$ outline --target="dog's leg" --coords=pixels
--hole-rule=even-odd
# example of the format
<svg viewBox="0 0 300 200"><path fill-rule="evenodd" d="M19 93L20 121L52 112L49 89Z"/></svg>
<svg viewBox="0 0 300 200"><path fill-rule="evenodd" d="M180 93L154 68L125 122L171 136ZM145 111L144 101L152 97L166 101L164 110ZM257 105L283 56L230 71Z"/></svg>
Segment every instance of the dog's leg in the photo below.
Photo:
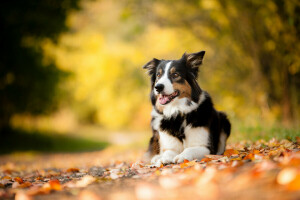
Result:
<svg viewBox="0 0 300 200"><path fill-rule="evenodd" d="M151 163L156 166L158 167L162 164L168 164L173 162L174 157L181 153L183 149L183 145L181 141L177 138L167 133L163 132L159 132L160 138L160 155L157 155L152 158Z"/></svg>
<svg viewBox="0 0 300 200"><path fill-rule="evenodd" d="M196 159L201 159L206 155L210 154L210 150L207 148L209 144L209 134L208 129L204 127L200 127L194 128L187 126L185 130L185 135L186 137L184 141L184 146L185 148L183 152L175 157L173 161L175 163L179 163L184 161L185 159L190 161Z"/></svg>

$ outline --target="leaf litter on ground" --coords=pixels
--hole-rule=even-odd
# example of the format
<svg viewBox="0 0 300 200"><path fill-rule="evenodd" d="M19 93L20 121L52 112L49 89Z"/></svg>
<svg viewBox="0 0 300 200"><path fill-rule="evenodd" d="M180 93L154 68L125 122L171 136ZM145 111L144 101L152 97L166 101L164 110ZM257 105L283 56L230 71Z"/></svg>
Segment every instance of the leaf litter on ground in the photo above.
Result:
<svg viewBox="0 0 300 200"><path fill-rule="evenodd" d="M207 155L201 160L184 161L183 163L163 165L157 168L138 160L140 153L132 153L118 160L108 160L114 156L105 151L98 154L92 152L79 155L76 155L72 166L68 168L58 167L33 169L31 165L26 166L19 162L3 162L0 166L0 199L43 199L49 197L49 199L57 198L72 199L76 197L80 199L182 199L190 198L199 199L300 199L300 146L299 141L295 142L272 139L270 141L242 142L228 145L224 155ZM94 163L95 155L104 158L101 162L97 159ZM65 162L67 158L63 155L60 162ZM57 166L50 159L49 165ZM75 160L85 161L80 165Z"/></svg>

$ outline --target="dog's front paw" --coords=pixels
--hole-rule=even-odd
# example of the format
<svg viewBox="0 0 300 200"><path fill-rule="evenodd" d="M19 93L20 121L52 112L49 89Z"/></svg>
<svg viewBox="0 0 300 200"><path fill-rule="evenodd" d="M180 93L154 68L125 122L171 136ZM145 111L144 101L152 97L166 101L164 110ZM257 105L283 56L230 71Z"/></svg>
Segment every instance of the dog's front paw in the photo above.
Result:
<svg viewBox="0 0 300 200"><path fill-rule="evenodd" d="M201 160L204 156L210 154L210 152L208 148L204 147L191 147L187 148L180 154L175 157L173 161L175 163L180 163L185 161L183 160L187 160L191 161L195 159Z"/></svg>
<svg viewBox="0 0 300 200"><path fill-rule="evenodd" d="M173 159L174 164L175 163L181 163L185 161L183 160L187 160L192 161L193 159L194 158L190 155L183 153L182 153L178 155Z"/></svg>
<svg viewBox="0 0 300 200"><path fill-rule="evenodd" d="M160 160L162 156L160 155L155 155L151 160L151 164L155 166L156 166L156 163Z"/></svg>
<svg viewBox="0 0 300 200"><path fill-rule="evenodd" d="M171 152L166 152L162 155L158 155L152 158L151 163L153 165L157 167L160 167L162 163L163 164L168 164L172 163L174 158L177 154L174 152L169 151Z"/></svg>

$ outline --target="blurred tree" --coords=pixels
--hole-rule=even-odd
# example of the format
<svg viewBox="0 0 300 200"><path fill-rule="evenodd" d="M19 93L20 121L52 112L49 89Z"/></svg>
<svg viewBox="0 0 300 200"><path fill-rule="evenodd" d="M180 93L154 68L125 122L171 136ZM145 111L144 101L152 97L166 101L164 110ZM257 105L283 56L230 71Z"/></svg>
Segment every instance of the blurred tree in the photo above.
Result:
<svg viewBox="0 0 300 200"><path fill-rule="evenodd" d="M262 1L258 0L244 1L229 1L219 0L222 6L222 10L229 18L230 33L235 41L236 40L243 50L252 57L255 62L256 69L266 84L266 91L268 104L273 105L280 105L282 115L282 119L285 124L288 124L295 120L299 106L300 93L296 91L300 88L300 14L300 2L296 0L287 1L281 0L276 0L272 1L268 0ZM233 14L232 10L233 8L236 12Z"/></svg>
<svg viewBox="0 0 300 200"><path fill-rule="evenodd" d="M60 79L65 73L55 67L55 65L43 62L43 55L39 44L44 38L55 39L61 32L66 30L65 19L70 9L77 8L77 1L63 0L37 0L27 1L11 0L0 3L0 42L2 50L0 56L0 125L1 133L9 125L9 121L12 115L18 113L27 113L32 114L47 113L55 108L55 102L57 95L57 86Z"/></svg>
<svg viewBox="0 0 300 200"><path fill-rule="evenodd" d="M156 6L152 6L150 20L155 22L165 27L172 26L184 28L190 31L193 35L206 42L208 46L213 47L216 61L215 64L221 64L223 69L229 70L222 75L232 74L236 85L228 88L241 92L236 95L244 97L248 105L253 105L252 109L258 106L263 116L271 112L286 124L291 124L299 119L300 92L299 94L300 82L300 15L300 2L297 0L286 1L282 0L251 0L237 1L215 0L183 1L178 1L172 5L172 9L167 9L172 1L166 0L158 2L154 1ZM247 83L248 86L243 88L241 82Z"/></svg>
<svg viewBox="0 0 300 200"><path fill-rule="evenodd" d="M70 98L67 105L79 118L89 122L100 124L108 128L120 128L134 126L145 127L148 122L151 108L146 98L149 91L148 81L140 66L154 57L168 59L179 58L185 51L190 52L206 50L205 61L199 76L199 81L202 87L210 92L218 108L227 111L231 117L238 120L247 125L257 125L261 123L272 125L282 119L287 123L300 117L299 102L300 96L299 89L300 58L299 53L299 3L295 0L286 1L280 0L250 0L236 1L214 0L179 0L175 2L171 0L134 0L122 1L100 0L96 1L82 0L82 9L78 12L73 12L68 15L67 24L70 31L61 34L57 42L49 41L43 43L43 49L48 60L53 60L59 68L73 73L72 77L64 83L64 87L70 92Z"/></svg>

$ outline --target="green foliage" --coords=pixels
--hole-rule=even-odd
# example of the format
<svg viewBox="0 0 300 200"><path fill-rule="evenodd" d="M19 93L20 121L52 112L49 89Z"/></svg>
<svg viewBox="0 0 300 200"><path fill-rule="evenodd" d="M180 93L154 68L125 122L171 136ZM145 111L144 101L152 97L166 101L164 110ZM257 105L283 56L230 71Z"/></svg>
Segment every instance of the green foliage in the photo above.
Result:
<svg viewBox="0 0 300 200"><path fill-rule="evenodd" d="M52 133L42 132L44 133L38 132L29 132L21 130L7 130L1 137L0 146L1 146L0 150L0 154L4 154L22 151L27 151L50 152L71 152L90 151L101 150L109 145L107 142L97 141L90 139L86 139L67 136L56 133L50 132Z"/></svg>
<svg viewBox="0 0 300 200"><path fill-rule="evenodd" d="M234 128L232 134L229 139L229 143L231 143L243 141L254 141L263 140L268 141L273 138L275 138L279 140L283 139L287 139L292 141L294 142L298 141L296 137L300 137L300 129L298 128L291 128L275 127L277 126L271 127L267 127L260 125L261 126L252 127L240 125L241 126L235 127Z"/></svg>
<svg viewBox="0 0 300 200"><path fill-rule="evenodd" d="M10 119L13 114L20 113L28 113L33 114L48 113L56 107L57 103L57 86L62 77L67 74L56 68L56 66L50 63L47 64L43 62L43 55L39 44L43 39L48 38L55 39L62 31L66 30L65 21L68 10L76 7L76 1L69 2L68 0L60 1L47 0L43 1L23 1L14 0L3 2L0 7L0 22L1 26L0 37L0 42L3 50L0 55L0 129L7 127Z"/></svg>

